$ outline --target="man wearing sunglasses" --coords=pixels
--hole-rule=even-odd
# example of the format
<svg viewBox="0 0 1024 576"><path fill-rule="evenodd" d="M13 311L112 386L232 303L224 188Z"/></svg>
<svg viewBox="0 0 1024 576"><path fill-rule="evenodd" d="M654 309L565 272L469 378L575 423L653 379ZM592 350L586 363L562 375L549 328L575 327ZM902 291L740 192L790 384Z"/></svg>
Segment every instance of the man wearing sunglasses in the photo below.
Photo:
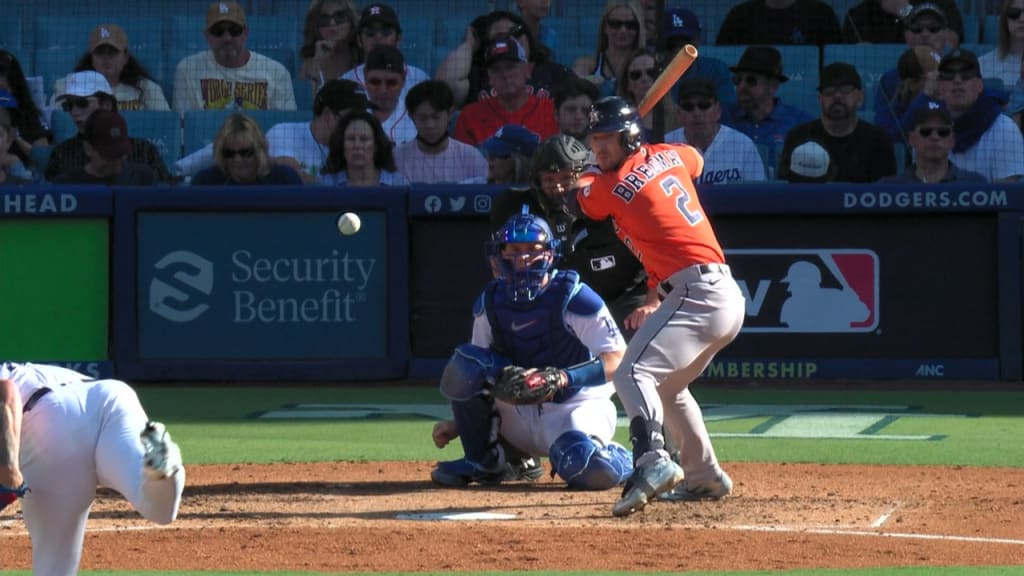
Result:
<svg viewBox="0 0 1024 576"><path fill-rule="evenodd" d="M385 133L394 144L400 144L416 139L416 128L405 107L404 100L407 68L402 53L394 46L382 45L373 49L367 56L364 69L366 90L370 101L375 107L374 113L381 123Z"/></svg>
<svg viewBox="0 0 1024 576"><path fill-rule="evenodd" d="M778 173L780 178L789 180L790 159L795 148L801 144L810 140L818 141L827 151L834 169L833 181L844 182L873 182L896 173L896 162L891 141L886 131L859 119L858 112L864 100L861 77L853 66L844 62L833 62L822 70L818 89L821 114L819 119L794 127L786 136Z"/></svg>
<svg viewBox="0 0 1024 576"><path fill-rule="evenodd" d="M954 146L953 118L948 109L942 102L927 97L917 102L911 113L910 130L907 136L908 143L914 152L915 163L902 174L881 179L880 183L894 183L907 184L965 182L982 183L987 181L982 175L957 167L949 158Z"/></svg>
<svg viewBox="0 0 1024 576"><path fill-rule="evenodd" d="M926 3L936 5L947 18L949 27L955 34L955 40L957 44L963 41L964 35L963 19L955 0L862 0L859 4L849 9L844 18L843 27L843 43L864 43L896 44L904 42L904 29L912 19L911 15L916 6Z"/></svg>
<svg viewBox="0 0 1024 576"><path fill-rule="evenodd" d="M714 82L708 78L694 77L682 81L679 85L679 106L677 113L682 127L665 134L665 143L683 143L696 147L704 157L704 168L696 184L719 184L743 181L762 181L767 178L764 164L754 142L744 134L720 123L721 111Z"/></svg>
<svg viewBox="0 0 1024 576"><path fill-rule="evenodd" d="M174 110L183 113L190 110L228 109L241 110L297 110L290 73L282 64L247 48L248 30L246 16L242 7L233 0L212 2L207 11L205 35L210 49L188 56L178 63L175 73L173 103Z"/></svg>
<svg viewBox="0 0 1024 576"><path fill-rule="evenodd" d="M388 46L401 51L402 28L397 14L394 9L383 3L371 3L364 8L359 19L357 41L365 54L369 54L380 46ZM404 70L405 80L398 98L403 101L411 88L420 83L431 79L430 75L418 67L404 63ZM362 85L369 93L370 89L367 85L367 72L363 63L346 73L341 78L355 81Z"/></svg>
<svg viewBox="0 0 1024 576"><path fill-rule="evenodd" d="M781 83L788 81L788 77L783 72L781 53L772 46L750 46L742 54L736 66L730 67L737 101L724 107L722 123L743 133L752 139L759 150L769 171L769 178L774 176L774 167L778 165L779 155L787 133L796 125L811 121L812 117L805 111L783 103L776 95Z"/></svg>

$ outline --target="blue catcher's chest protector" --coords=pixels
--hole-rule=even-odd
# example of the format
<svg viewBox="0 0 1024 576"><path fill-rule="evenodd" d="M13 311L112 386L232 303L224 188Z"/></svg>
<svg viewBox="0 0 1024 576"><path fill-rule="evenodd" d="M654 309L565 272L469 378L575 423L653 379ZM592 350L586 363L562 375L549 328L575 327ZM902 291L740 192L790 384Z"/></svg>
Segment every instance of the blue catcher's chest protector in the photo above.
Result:
<svg viewBox="0 0 1024 576"><path fill-rule="evenodd" d="M520 366L541 368L550 366L565 368L590 359L590 351L568 328L565 322L564 315L569 303L580 289L579 275L573 271L555 271L547 287L537 298L525 305L513 302L500 287L500 281L494 281L486 288L484 305L494 339L494 348L513 363ZM562 402L578 393L579 389L563 389L556 394L552 402Z"/></svg>

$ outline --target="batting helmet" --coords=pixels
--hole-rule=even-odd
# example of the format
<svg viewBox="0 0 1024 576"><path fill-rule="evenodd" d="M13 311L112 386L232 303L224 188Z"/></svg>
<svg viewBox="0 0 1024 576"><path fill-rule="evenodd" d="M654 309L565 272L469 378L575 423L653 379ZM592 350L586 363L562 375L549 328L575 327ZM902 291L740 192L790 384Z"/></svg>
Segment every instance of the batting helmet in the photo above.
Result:
<svg viewBox="0 0 1024 576"><path fill-rule="evenodd" d="M622 137L622 145L624 149L631 153L639 147L641 135L641 124L637 110L624 99L616 96L609 96L601 99L594 103L591 109L589 127L591 133L620 133Z"/></svg>
<svg viewBox="0 0 1024 576"><path fill-rule="evenodd" d="M497 264L497 271L507 294L515 302L526 302L534 300L543 292L546 284L546 276L553 267L558 256L559 242L544 219L530 213L525 212L512 216L506 222L494 235L489 245L488 258L490 262ZM505 254L504 249L510 244L523 244L530 245L531 249ZM532 248L537 244L543 245L539 251Z"/></svg>

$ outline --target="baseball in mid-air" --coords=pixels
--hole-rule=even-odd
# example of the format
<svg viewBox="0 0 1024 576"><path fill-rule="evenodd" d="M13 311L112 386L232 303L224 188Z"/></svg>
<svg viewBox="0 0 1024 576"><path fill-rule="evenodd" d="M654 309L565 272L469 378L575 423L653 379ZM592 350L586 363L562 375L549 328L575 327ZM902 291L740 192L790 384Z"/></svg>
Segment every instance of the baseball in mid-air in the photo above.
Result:
<svg viewBox="0 0 1024 576"><path fill-rule="evenodd" d="M357 233L361 227L361 221L358 215L352 212L345 212L338 217L337 224L339 232L343 235L352 235Z"/></svg>

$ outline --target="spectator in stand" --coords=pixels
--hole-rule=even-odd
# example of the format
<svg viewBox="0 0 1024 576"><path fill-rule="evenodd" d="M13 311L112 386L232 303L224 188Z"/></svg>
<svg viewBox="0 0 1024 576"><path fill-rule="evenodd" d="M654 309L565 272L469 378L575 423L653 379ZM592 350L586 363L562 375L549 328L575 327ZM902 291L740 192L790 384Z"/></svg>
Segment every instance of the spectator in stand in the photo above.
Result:
<svg viewBox="0 0 1024 576"><path fill-rule="evenodd" d="M502 126L513 124L523 126L544 139L559 132L554 113L553 100L539 96L533 92L527 83L530 73L530 66L524 48L513 36L495 38L486 50L486 61L489 81L494 90L494 97L475 102L464 107L456 122L454 138L474 146L479 145L492 135Z"/></svg>
<svg viewBox="0 0 1024 576"><path fill-rule="evenodd" d="M559 128L559 132L573 137L580 141L584 141L589 130L589 117L591 106L599 97L599 92L596 86L584 79L573 76L564 80L555 87L553 94L556 120Z"/></svg>
<svg viewBox="0 0 1024 576"><path fill-rule="evenodd" d="M233 0L212 2L207 10L205 35L210 48L187 57L177 64L174 83L173 105L175 110L183 113L190 110L223 109L250 110L296 110L296 104L291 76L283 65L246 47L249 32L243 8Z"/></svg>
<svg viewBox="0 0 1024 576"><path fill-rule="evenodd" d="M395 161L404 178L412 183L436 184L441 183L457 183L469 180L485 180L488 168L486 159L476 148L450 138L448 129L454 110L454 97L447 84L439 80L432 80L422 83L410 90L405 100L405 106L416 127L416 135L414 139L397 146L394 152Z"/></svg>
<svg viewBox="0 0 1024 576"><path fill-rule="evenodd" d="M964 28L962 16L954 0L862 0L859 4L851 8L844 17L843 32L843 41L847 43L867 43L896 44L904 42L905 23L915 5L927 3L936 5L946 18L950 29L956 34L955 39L951 38L951 43L957 45L964 40Z"/></svg>
<svg viewBox="0 0 1024 576"><path fill-rule="evenodd" d="M574 72L598 86L601 96L608 96L616 94L617 90L615 83L625 72L627 62L636 51L646 47L646 29L644 28L642 10L635 0L609 0L598 26L595 55L591 57L580 57L573 65Z"/></svg>
<svg viewBox="0 0 1024 576"><path fill-rule="evenodd" d="M0 147L0 171L3 171L7 179L11 181L31 181L33 177L32 173L27 169L24 162L14 154L16 147L14 142L17 138L17 130L14 125L14 119L18 114L18 104L15 98L6 89L0 88L0 125L6 129Z"/></svg>
<svg viewBox="0 0 1024 576"><path fill-rule="evenodd" d="M79 59L74 68L75 72L93 70L101 73L112 87L120 110L170 110L169 106L162 89L134 55L129 52L127 35L122 28L114 24L101 24L92 30L89 36L87 52ZM63 93L62 79L55 82L55 94Z"/></svg>
<svg viewBox="0 0 1024 576"><path fill-rule="evenodd" d="M637 50L627 62L622 78L617 83L617 96L624 98L635 107L640 103L661 71L654 54L646 50ZM654 112L650 113L640 119L642 132L641 139L644 143L662 142L665 134L674 130L678 127L678 116L675 104L671 98L664 98L657 104L664 109L663 123L659 130L654 130Z"/></svg>
<svg viewBox="0 0 1024 576"><path fill-rule="evenodd" d="M117 111L117 102L109 84L103 75L95 71L83 71L70 74L64 80L64 92L57 96L56 102L71 118L78 130L76 135L56 145L51 152L45 172L45 180L52 181L59 173L84 166L89 160L85 147L84 132L86 121L95 110ZM131 148L127 158L128 162L147 165L151 168L159 182L171 182L171 176L156 146L147 140L138 138L128 138Z"/></svg>
<svg viewBox="0 0 1024 576"><path fill-rule="evenodd" d="M793 151L798 145L810 140L818 141L828 152L835 169L833 181L844 182L873 182L896 173L897 169L892 143L886 132L870 123L860 120L857 113L864 100L861 77L852 65L842 62L835 62L822 69L818 90L821 115L818 119L792 128L787 134L781 157L779 176L784 179L788 178L789 159Z"/></svg>
<svg viewBox="0 0 1024 576"><path fill-rule="evenodd" d="M767 178L764 164L754 142L745 134L721 124L721 108L715 84L708 78L694 77L685 80L679 84L679 105L677 112L682 127L665 135L665 143L684 143L696 147L704 158L704 167L699 179L694 181L698 184L719 184L741 182L762 181Z"/></svg>
<svg viewBox="0 0 1024 576"><path fill-rule="evenodd" d="M10 186L30 184L31 180L8 173L7 166L8 151L16 137L15 129L10 125L6 123L0 122L0 186Z"/></svg>
<svg viewBox="0 0 1024 576"><path fill-rule="evenodd" d="M968 50L959 49L946 54L939 64L938 99L946 105L954 122L955 144L950 158L960 169L979 173L991 182L1015 182L1024 177L1024 140L1019 129L1010 118L1003 115L1000 101L985 93L977 56ZM911 105L904 119L904 128L908 127L908 120L913 118L920 106L926 106L929 100L927 94L921 93Z"/></svg>
<svg viewBox="0 0 1024 576"><path fill-rule="evenodd" d="M83 146L88 160L84 165L69 168L57 175L53 182L59 184L81 184L119 186L148 186L156 183L155 174L149 166L129 161L128 156L132 149L127 124L122 116L113 110L97 110L90 114L86 121L83 133Z"/></svg>
<svg viewBox="0 0 1024 576"><path fill-rule="evenodd" d="M538 42L546 48L550 57L554 58L558 48L558 40L556 32L553 28L543 25L542 20L550 15L551 9L551 0L515 0L524 24Z"/></svg>
<svg viewBox="0 0 1024 576"><path fill-rule="evenodd" d="M917 108L911 121L907 140L914 153L915 162L903 174L891 176L880 180L881 183L899 183L903 184L960 182L979 183L987 181L983 175L958 168L950 159L955 140L952 115L943 103L932 99L925 99Z"/></svg>
<svg viewBox="0 0 1024 576"><path fill-rule="evenodd" d="M699 48L702 28L700 21L695 13L685 8L666 9L664 17L664 34L666 38L666 50L660 60L668 63L687 43ZM698 77L710 78L716 87L718 103L731 103L735 101L735 91L731 83L731 74L726 63L711 56L701 55L685 73L673 88L673 99L678 100L678 89L681 82Z"/></svg>
<svg viewBox="0 0 1024 576"><path fill-rule="evenodd" d="M906 112L911 102L923 91L932 97L937 93L938 67L941 55L928 46L916 46L903 53L897 62L898 85L894 90L892 99L885 108L878 109L876 99L875 124L887 132L892 142L905 142L905 135L900 120Z"/></svg>
<svg viewBox="0 0 1024 576"><path fill-rule="evenodd" d="M719 30L715 44L722 45L752 44L797 45L823 45L841 42L841 32L837 17L831 6L819 0L746 0L729 11Z"/></svg>
<svg viewBox="0 0 1024 576"><path fill-rule="evenodd" d="M502 127L491 137L482 146L487 158L488 168L486 183L495 184L525 185L529 183L530 162L540 143L540 139L536 134L521 126L515 125L508 125ZM467 181L467 183L480 183L475 181Z"/></svg>
<svg viewBox="0 0 1024 576"><path fill-rule="evenodd" d="M834 181L836 170L828 152L818 141L808 140L795 148L789 158L786 178L787 182L800 184L807 183L822 183Z"/></svg>
<svg viewBox="0 0 1024 576"><path fill-rule="evenodd" d="M311 82L314 95L327 81L339 78L357 66L362 58L357 39L356 26L358 15L352 3L348 0L314 0L306 14L303 31L303 43L299 51L302 62L298 77Z"/></svg>
<svg viewBox="0 0 1024 576"><path fill-rule="evenodd" d="M1024 134L1024 56L1020 63L1020 77L1016 82L1010 94L1008 103L1005 110L1006 114L1011 117Z"/></svg>
<svg viewBox="0 0 1024 576"><path fill-rule="evenodd" d="M1007 89L1014 87L1020 77L1021 60L1024 55L1024 0L1002 0L999 18L999 30L997 48L979 57L979 64L983 78L999 78Z"/></svg>
<svg viewBox="0 0 1024 576"><path fill-rule="evenodd" d="M379 46L389 46L401 52L402 30L397 13L390 6L380 3L371 3L364 8L359 19L357 40L362 53L368 55ZM421 82L431 79L430 75L416 66L405 65L405 81L401 94L396 97L402 102L410 89ZM342 78L356 81L370 92L366 84L366 73L364 64L360 64L353 69L345 73Z"/></svg>
<svg viewBox="0 0 1024 576"><path fill-rule="evenodd" d="M0 48L0 88L10 93L16 102L16 108L0 112L0 114L9 115L10 122L15 129L15 134L10 144L10 152L26 166L31 166L31 149L37 146L44 147L49 145L52 135L43 124L41 111L32 98L32 94L20 63L13 54Z"/></svg>
<svg viewBox="0 0 1024 576"><path fill-rule="evenodd" d="M551 59L550 53L533 35L519 16L508 11L495 11L476 18L467 28L464 42L449 54L439 67L435 77L448 83L455 96L456 106L463 106L480 100L495 97L495 92L489 81L486 62L486 49L495 38L508 36L515 39L523 48L532 67L528 83L533 93L541 97L550 98L552 88L564 79L573 75L572 71Z"/></svg>
<svg viewBox="0 0 1024 576"><path fill-rule="evenodd" d="M367 56L364 72L365 76L365 88L374 107L374 113L381 123L386 135L395 144L401 144L415 139L416 129L406 110L403 97L407 92L404 87L407 83L407 70L402 53L393 46L382 45L374 48Z"/></svg>
<svg viewBox="0 0 1024 576"><path fill-rule="evenodd" d="M214 150L215 166L202 170L192 178L191 185L196 186L225 185L302 185L302 179L296 171L289 166L274 164L271 160L267 141L258 124L250 117L237 112L226 118L214 140Z"/></svg>
<svg viewBox="0 0 1024 576"><path fill-rule="evenodd" d="M321 182L326 185L357 187L401 186L409 184L398 170L393 154L393 145L386 135L377 117L371 112L355 110L343 118L331 137L329 154L321 174Z"/></svg>
<svg viewBox="0 0 1024 576"><path fill-rule="evenodd" d="M643 25L646 37L646 46L651 49L656 49L656 44L658 31L657 30L657 4L656 0L640 0L639 3L643 18Z"/></svg>
<svg viewBox="0 0 1024 576"><path fill-rule="evenodd" d="M795 126L812 120L809 114L797 108L783 103L776 95L779 85L789 79L783 72L783 64L780 52L772 46L751 46L744 51L736 66L730 67L737 96L737 102L724 106L722 123L749 136L758 147L769 171L769 178L774 178L774 167L778 165L779 153L787 133Z"/></svg>

